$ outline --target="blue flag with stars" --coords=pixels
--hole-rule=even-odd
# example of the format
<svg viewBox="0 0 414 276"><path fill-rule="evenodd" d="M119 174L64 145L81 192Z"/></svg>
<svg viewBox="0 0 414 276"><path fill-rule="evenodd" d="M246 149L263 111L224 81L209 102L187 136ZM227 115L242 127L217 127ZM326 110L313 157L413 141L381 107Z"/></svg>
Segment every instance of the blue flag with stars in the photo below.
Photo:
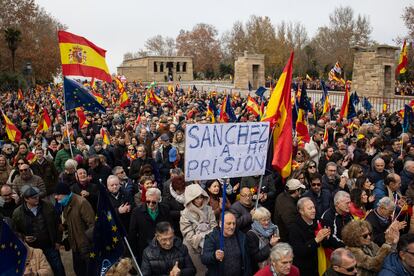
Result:
<svg viewBox="0 0 414 276"><path fill-rule="evenodd" d="M83 107L85 110L96 113L101 112L105 113L105 108L99 104L95 97L89 92L87 88L84 87L79 83L73 80L64 77L64 93L65 99L64 97L65 110L70 110L74 109L78 107Z"/></svg>
<svg viewBox="0 0 414 276"><path fill-rule="evenodd" d="M99 193L99 197L97 205L97 210L95 220L95 225L93 235L93 242L94 246L93 250L90 254L91 263L95 266L93 270L98 272L97 275L104 275L112 265L116 263L123 254L124 250L123 238L125 235L125 231L116 214L108 196L106 188L102 185L98 185L100 190Z"/></svg>
<svg viewBox="0 0 414 276"><path fill-rule="evenodd" d="M1 227L0 238L0 275L23 275L24 271L27 254L27 249L21 240L20 241L10 228L4 221L0 220Z"/></svg>

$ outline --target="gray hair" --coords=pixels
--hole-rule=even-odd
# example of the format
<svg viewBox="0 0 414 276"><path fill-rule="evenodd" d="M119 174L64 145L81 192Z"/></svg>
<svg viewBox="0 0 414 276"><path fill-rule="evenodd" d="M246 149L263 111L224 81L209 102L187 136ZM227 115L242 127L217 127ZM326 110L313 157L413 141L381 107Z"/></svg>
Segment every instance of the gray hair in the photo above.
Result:
<svg viewBox="0 0 414 276"><path fill-rule="evenodd" d="M337 168L337 164L334 162L328 162L325 167L326 169L330 166L332 166L336 168Z"/></svg>
<svg viewBox="0 0 414 276"><path fill-rule="evenodd" d="M355 259L355 257L350 250L343 248L338 248L332 252L330 260L332 266L341 266L342 264L342 260L344 256L349 258L351 259Z"/></svg>
<svg viewBox="0 0 414 276"><path fill-rule="evenodd" d="M378 203L377 207L382 207L386 209L387 209L387 210L392 208L393 210L395 207L395 203L388 197L384 197L380 199Z"/></svg>
<svg viewBox="0 0 414 276"><path fill-rule="evenodd" d="M281 242L279 243L277 243L271 250L270 257L273 262L274 262L278 261L284 257L291 255L293 256L293 250L291 246L287 243Z"/></svg>
<svg viewBox="0 0 414 276"><path fill-rule="evenodd" d="M115 175L116 174L118 170L123 169L123 167L121 166L115 166L112 170L112 174Z"/></svg>
<svg viewBox="0 0 414 276"><path fill-rule="evenodd" d="M297 203L297 208L298 210L302 210L303 208L303 204L304 206L305 202L309 201L313 202L311 198L309 197L303 197L299 199Z"/></svg>
<svg viewBox="0 0 414 276"><path fill-rule="evenodd" d="M404 165L404 169L407 170L410 166L414 166L414 161L410 160L409 160L407 161L406 161Z"/></svg>
<svg viewBox="0 0 414 276"><path fill-rule="evenodd" d="M119 178L118 177L114 175L110 175L110 177L109 175L106 182L108 185L109 182L115 180L119 183Z"/></svg>
<svg viewBox="0 0 414 276"><path fill-rule="evenodd" d="M147 190L145 196L148 197L152 195L155 195L159 197L161 201L161 191L157 188L151 188Z"/></svg>
<svg viewBox="0 0 414 276"><path fill-rule="evenodd" d="M69 159L65 162L64 167L66 169L74 169L76 170L78 165L77 161L73 159Z"/></svg>
<svg viewBox="0 0 414 276"><path fill-rule="evenodd" d="M344 191L339 191L335 194L334 199L334 205L336 206L342 199L346 198L350 198L350 197L349 193L348 193Z"/></svg>
<svg viewBox="0 0 414 276"><path fill-rule="evenodd" d="M258 221L262 219L266 219L271 217L271 212L270 214L269 210L264 207L260 207L256 209L252 217L253 220Z"/></svg>

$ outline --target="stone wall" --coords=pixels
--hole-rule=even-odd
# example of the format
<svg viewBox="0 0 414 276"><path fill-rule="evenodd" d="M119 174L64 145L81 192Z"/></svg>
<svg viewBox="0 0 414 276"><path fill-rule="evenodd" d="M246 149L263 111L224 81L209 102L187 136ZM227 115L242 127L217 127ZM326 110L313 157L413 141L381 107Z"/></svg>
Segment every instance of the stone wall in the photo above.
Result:
<svg viewBox="0 0 414 276"><path fill-rule="evenodd" d="M354 51L355 49L352 83L352 90L363 96L388 97L394 95L395 81L395 70L397 61L395 52L398 48L386 45L379 45L371 48L357 47L353 47Z"/></svg>
<svg viewBox="0 0 414 276"><path fill-rule="evenodd" d="M251 54L246 51L243 56L239 57L235 62L234 88L239 89L248 89L249 80L254 90L261 86L265 86L264 61L264 55L260 54Z"/></svg>

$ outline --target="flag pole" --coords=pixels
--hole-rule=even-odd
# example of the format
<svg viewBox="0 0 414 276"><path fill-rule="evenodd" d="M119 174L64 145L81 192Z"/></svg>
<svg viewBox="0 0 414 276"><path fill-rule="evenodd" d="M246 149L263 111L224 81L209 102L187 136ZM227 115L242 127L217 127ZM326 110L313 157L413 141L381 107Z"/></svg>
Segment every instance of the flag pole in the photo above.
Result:
<svg viewBox="0 0 414 276"><path fill-rule="evenodd" d="M219 240L220 250L224 251L224 218L225 214L226 198L227 183L229 180L229 178L225 178L224 185L223 183L222 197L222 201L221 220L221 226Z"/></svg>
<svg viewBox="0 0 414 276"><path fill-rule="evenodd" d="M71 143L69 131L67 125L68 127L68 120L67 111L66 107L67 107L65 94L65 87L63 84L63 91L64 93L63 93L65 108L65 115L66 127L65 127L67 132L68 140L70 148L70 151L72 159L74 158L73 154L72 145Z"/></svg>
<svg viewBox="0 0 414 276"><path fill-rule="evenodd" d="M143 275L138 264L133 252L132 251L132 250L128 241L126 237L124 236L123 238L125 243L127 246L129 252L130 252L132 260L133 260L133 264L134 264L137 270L139 276L143 276Z"/></svg>

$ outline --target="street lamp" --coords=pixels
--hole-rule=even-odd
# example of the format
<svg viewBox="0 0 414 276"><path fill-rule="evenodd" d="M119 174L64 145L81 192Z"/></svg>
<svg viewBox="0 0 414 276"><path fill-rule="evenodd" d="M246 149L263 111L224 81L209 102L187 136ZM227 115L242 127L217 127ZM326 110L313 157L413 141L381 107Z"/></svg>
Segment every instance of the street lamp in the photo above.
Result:
<svg viewBox="0 0 414 276"><path fill-rule="evenodd" d="M23 70L23 73L25 77L27 84L30 90L31 86L31 78L33 69L32 68L31 62L27 62Z"/></svg>

